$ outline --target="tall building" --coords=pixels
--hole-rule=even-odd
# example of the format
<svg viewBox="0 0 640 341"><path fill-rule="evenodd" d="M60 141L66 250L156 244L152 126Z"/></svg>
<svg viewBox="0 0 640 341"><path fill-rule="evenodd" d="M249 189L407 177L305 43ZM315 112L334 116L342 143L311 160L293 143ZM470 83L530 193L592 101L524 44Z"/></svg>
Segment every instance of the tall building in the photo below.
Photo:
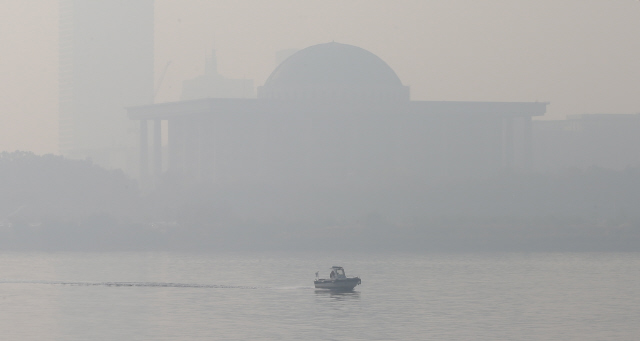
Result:
<svg viewBox="0 0 640 341"><path fill-rule="evenodd" d="M60 0L59 43L59 152L68 158L90 159L97 164L109 168L120 168L133 173L138 165L136 157L138 129L136 124L127 119L125 107L153 103L154 63L154 0Z"/></svg>

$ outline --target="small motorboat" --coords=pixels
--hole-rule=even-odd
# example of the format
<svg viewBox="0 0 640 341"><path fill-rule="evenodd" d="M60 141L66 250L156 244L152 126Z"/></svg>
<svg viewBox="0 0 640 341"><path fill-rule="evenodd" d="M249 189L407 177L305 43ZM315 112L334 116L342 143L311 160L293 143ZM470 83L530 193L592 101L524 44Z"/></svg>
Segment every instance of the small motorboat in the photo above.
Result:
<svg viewBox="0 0 640 341"><path fill-rule="evenodd" d="M314 282L315 288L320 289L324 289L345 291L349 291L354 289L357 285L361 284L361 279L358 277L346 277L345 272L343 268L339 266L334 266L331 268L330 279L323 279L319 278L318 272L316 272L316 279Z"/></svg>

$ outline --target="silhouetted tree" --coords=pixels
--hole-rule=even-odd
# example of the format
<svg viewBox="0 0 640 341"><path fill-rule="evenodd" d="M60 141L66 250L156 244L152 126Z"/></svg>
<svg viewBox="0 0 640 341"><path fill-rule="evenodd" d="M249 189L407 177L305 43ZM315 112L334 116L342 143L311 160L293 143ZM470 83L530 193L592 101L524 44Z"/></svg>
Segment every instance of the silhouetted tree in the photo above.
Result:
<svg viewBox="0 0 640 341"><path fill-rule="evenodd" d="M50 154L41 156L28 152L17 151L12 153L0 152L0 212L3 219L27 219L33 222L38 220L57 219L77 221L85 217L97 214L107 214L116 217L132 217L136 215L138 192L137 183L118 170L106 170L86 160L73 160Z"/></svg>

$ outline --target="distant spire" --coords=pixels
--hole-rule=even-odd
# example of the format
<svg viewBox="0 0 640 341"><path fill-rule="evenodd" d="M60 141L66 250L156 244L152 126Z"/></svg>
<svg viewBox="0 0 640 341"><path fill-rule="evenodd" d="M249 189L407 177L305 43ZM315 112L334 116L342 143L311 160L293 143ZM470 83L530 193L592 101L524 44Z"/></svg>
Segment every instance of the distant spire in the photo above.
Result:
<svg viewBox="0 0 640 341"><path fill-rule="evenodd" d="M210 57L206 58L205 65L205 74L208 75L214 75L218 74L217 67L217 61L216 50L212 48L212 53Z"/></svg>

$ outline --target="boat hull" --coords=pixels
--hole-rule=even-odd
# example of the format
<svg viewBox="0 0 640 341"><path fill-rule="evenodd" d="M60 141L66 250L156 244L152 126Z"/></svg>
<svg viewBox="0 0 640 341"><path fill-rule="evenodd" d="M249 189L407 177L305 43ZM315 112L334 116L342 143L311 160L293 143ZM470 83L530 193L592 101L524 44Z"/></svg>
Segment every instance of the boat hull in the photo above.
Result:
<svg viewBox="0 0 640 341"><path fill-rule="evenodd" d="M359 277L353 277L355 278L337 279L321 279L314 281L315 288L318 289L341 290L352 290L358 285L362 283Z"/></svg>

